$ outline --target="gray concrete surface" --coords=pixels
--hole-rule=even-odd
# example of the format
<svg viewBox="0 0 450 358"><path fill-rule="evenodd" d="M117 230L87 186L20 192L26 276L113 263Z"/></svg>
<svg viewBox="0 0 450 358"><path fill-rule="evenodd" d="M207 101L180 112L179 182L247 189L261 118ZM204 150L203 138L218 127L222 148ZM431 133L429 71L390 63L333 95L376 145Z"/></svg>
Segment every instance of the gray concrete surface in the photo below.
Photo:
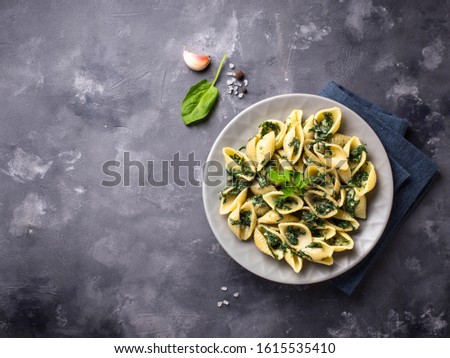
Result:
<svg viewBox="0 0 450 358"><path fill-rule="evenodd" d="M449 336L450 226L449 145L450 86L449 79L449 1L292 1L288 2L234 1L0 1L0 13L0 329L0 336L77 337L108 336L149 337L246 337ZM219 246L208 225L201 201L201 188L193 187L101 187L103 162L120 158L128 150L133 159L162 161L178 151L184 159L190 151L203 162L216 136L233 116L251 104L273 95L295 92L316 93L331 79L410 121L409 139L440 166L441 176L403 226L353 296L348 297L328 282L304 287L285 286L260 279L237 265ZM242 100L226 94L225 75L218 84L222 94L211 119L190 129L183 125L178 110L188 87L203 77L211 78L223 53L248 75L250 93ZM187 69L181 58L183 45L211 54L214 65L201 75ZM217 301L228 297L232 304L217 309ZM238 300L230 295L240 291Z"/></svg>

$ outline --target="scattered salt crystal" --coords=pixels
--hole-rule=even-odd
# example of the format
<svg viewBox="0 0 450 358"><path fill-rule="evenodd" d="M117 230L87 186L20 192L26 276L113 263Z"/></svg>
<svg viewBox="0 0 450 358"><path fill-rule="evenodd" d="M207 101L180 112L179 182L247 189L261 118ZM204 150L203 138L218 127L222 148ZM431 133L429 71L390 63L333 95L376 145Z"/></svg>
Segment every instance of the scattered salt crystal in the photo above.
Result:
<svg viewBox="0 0 450 358"><path fill-rule="evenodd" d="M238 96L239 98L243 98L244 94L243 93L239 93Z"/></svg>
<svg viewBox="0 0 450 358"><path fill-rule="evenodd" d="M217 302L217 306L220 307L222 306L223 302Z"/></svg>
<svg viewBox="0 0 450 358"><path fill-rule="evenodd" d="M233 93L235 94L233 95L238 95L238 91L236 90L235 89Z"/></svg>
<svg viewBox="0 0 450 358"><path fill-rule="evenodd" d="M228 306L229 305L229 301L225 300L223 300L223 304L224 304Z"/></svg>
<svg viewBox="0 0 450 358"><path fill-rule="evenodd" d="M248 85L248 80L246 79L244 79L243 83L246 88Z"/></svg>
<svg viewBox="0 0 450 358"><path fill-rule="evenodd" d="M236 91L240 88L239 87L238 85L235 85L233 89Z"/></svg>
<svg viewBox="0 0 450 358"><path fill-rule="evenodd" d="M228 94L231 94L233 92L233 88L229 88L228 90Z"/></svg>
<svg viewBox="0 0 450 358"><path fill-rule="evenodd" d="M227 75L230 76L234 76L234 72L227 72Z"/></svg>
<svg viewBox="0 0 450 358"><path fill-rule="evenodd" d="M238 296L239 298L239 292L237 292L232 295L237 298Z"/></svg>
<svg viewBox="0 0 450 358"><path fill-rule="evenodd" d="M234 82L234 80L230 79L231 80L227 80L227 85L232 85Z"/></svg>
<svg viewBox="0 0 450 358"><path fill-rule="evenodd" d="M221 289L223 291L227 291L227 287L226 286L222 286Z"/></svg>
<svg viewBox="0 0 450 358"><path fill-rule="evenodd" d="M236 81L235 84L240 87L242 87L242 82L238 81Z"/></svg>
<svg viewBox="0 0 450 358"><path fill-rule="evenodd" d="M233 63L229 63L229 67L230 69L234 69L235 65Z"/></svg>

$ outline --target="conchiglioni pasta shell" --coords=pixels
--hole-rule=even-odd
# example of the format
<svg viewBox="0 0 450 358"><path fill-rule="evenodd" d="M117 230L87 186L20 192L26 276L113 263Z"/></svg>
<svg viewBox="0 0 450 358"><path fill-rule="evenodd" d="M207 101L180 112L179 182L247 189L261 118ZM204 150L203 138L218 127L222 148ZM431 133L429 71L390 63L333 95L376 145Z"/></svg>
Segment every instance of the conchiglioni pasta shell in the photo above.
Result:
<svg viewBox="0 0 450 358"><path fill-rule="evenodd" d="M313 163L317 165L322 166L323 164L319 158L316 155L313 150L314 145L316 141L309 139L305 139L304 150L303 148L304 153L302 157L303 162L307 165Z"/></svg>
<svg viewBox="0 0 450 358"><path fill-rule="evenodd" d="M256 173L256 169L254 165L254 162L249 159L245 154L234 149L230 147L225 147L227 148L223 148L223 153L226 165L227 170L233 169L237 167L241 169L241 164L230 157L233 156L237 156L242 159L243 163L242 165L246 166L252 171L252 175L238 174L235 176L247 181L252 181Z"/></svg>
<svg viewBox="0 0 450 358"><path fill-rule="evenodd" d="M268 231L275 235L279 237L281 241L283 240L281 236L278 232L271 228L267 226L261 225L257 225L255 229L254 236L254 241L256 246L259 250L267 255L272 257L277 260L283 259L284 255L284 251L279 249L271 249L268 244L266 239L263 233L264 231Z"/></svg>
<svg viewBox="0 0 450 358"><path fill-rule="evenodd" d="M306 119L303 127L303 131L305 140L310 139L310 140L314 139L314 133L312 130L312 129L314 125L314 115L311 115Z"/></svg>
<svg viewBox="0 0 450 358"><path fill-rule="evenodd" d="M256 146L256 151L257 171L261 171L264 167L271 159L275 151L275 132L271 131L259 140Z"/></svg>
<svg viewBox="0 0 450 358"><path fill-rule="evenodd" d="M321 244L323 246L320 248L313 247L311 248L305 248L302 250L303 252L311 257L312 261L317 262L322 261L322 260L332 256L334 250L328 245L322 241L313 240L315 241L313 242L317 242Z"/></svg>
<svg viewBox="0 0 450 358"><path fill-rule="evenodd" d="M348 228L340 228L339 226L335 225L330 221L326 223L337 230L335 231L353 231L359 228L359 222L354 218L347 212L342 210L338 210L336 214L331 218L329 219L336 219L349 222L352 226Z"/></svg>
<svg viewBox="0 0 450 358"><path fill-rule="evenodd" d="M291 125L289 130L286 134L283 143L283 148L286 156L289 161L294 164L300 159L303 150L304 142L304 134L300 123L294 124ZM295 147L291 143L296 139L299 143L299 147L297 153L294 152Z"/></svg>
<svg viewBox="0 0 450 358"><path fill-rule="evenodd" d="M328 194L326 192L315 190L310 190L305 193L304 198L306 203L312 212L320 218L328 218L334 216L337 212L337 203L334 198L333 198ZM315 204L315 200L316 202L315 196L318 196L329 201L336 206L336 209L330 211L329 213L325 214L320 214L316 211Z"/></svg>
<svg viewBox="0 0 450 358"><path fill-rule="evenodd" d="M303 259L298 256L294 254L293 254L291 250L287 250L284 255L285 260L291 267L294 271L294 272L298 273L301 271L303 264Z"/></svg>
<svg viewBox="0 0 450 358"><path fill-rule="evenodd" d="M350 155L351 151L355 149L359 146L362 145L359 138L355 136L353 136L346 144L343 148L348 158ZM361 154L361 158L360 159L357 163L353 163L349 161L348 161L351 171L351 175L353 176L361 167L366 161L367 157L367 155L365 151L364 150Z"/></svg>
<svg viewBox="0 0 450 358"><path fill-rule="evenodd" d="M279 149L274 155L272 159L276 161L275 164L275 168L279 170L293 170L293 167L291 163L287 158L283 149Z"/></svg>
<svg viewBox="0 0 450 358"><path fill-rule="evenodd" d="M296 109L292 111L288 117L285 122L287 130L287 131L295 124L301 124L303 113L303 111L298 109Z"/></svg>
<svg viewBox="0 0 450 358"><path fill-rule="evenodd" d="M325 258L319 261L315 261L315 263L322 264L328 266L329 266L333 265L334 261L332 256Z"/></svg>
<svg viewBox="0 0 450 358"><path fill-rule="evenodd" d="M277 225L280 223L287 222L296 222L300 221L299 218L294 215L291 214L283 215L274 210L271 210L258 219L258 223L262 224Z"/></svg>
<svg viewBox="0 0 450 358"><path fill-rule="evenodd" d="M359 202L357 206L355 208L355 217L358 218L362 219L366 219L367 215L367 211L366 196L364 195L360 196L358 196L357 195L356 200L359 200Z"/></svg>
<svg viewBox="0 0 450 358"><path fill-rule="evenodd" d="M338 146L344 147L351 137L347 135L340 133L335 133L332 137L330 141L333 144L340 145Z"/></svg>
<svg viewBox="0 0 450 358"><path fill-rule="evenodd" d="M324 120L325 116L324 114L328 112L332 114L331 118L333 122L333 124L329 132L330 133L336 133L339 129L341 122L341 116L342 118L341 110L337 107L332 107L334 108L325 109L318 112L314 115L314 118L317 123L321 123L323 119Z"/></svg>
<svg viewBox="0 0 450 358"><path fill-rule="evenodd" d="M305 224L301 223L280 223L278 226L283 239L287 244L290 247L296 251L299 251L312 242L312 238L311 233L309 229ZM287 237L287 232L290 227L303 231L304 233L297 236L298 242L296 245L290 243Z"/></svg>
<svg viewBox="0 0 450 358"><path fill-rule="evenodd" d="M268 120L264 122L270 122L278 126L279 130L277 134L275 136L275 148L277 149L281 148L283 144L283 140L286 133L286 128L287 130L286 124L278 120ZM258 134L260 136L262 136L262 128L260 127Z"/></svg>
<svg viewBox="0 0 450 358"><path fill-rule="evenodd" d="M256 150L258 141L259 141L259 137L258 136L254 136L247 142L246 149L246 154L249 159L250 160L255 163L257 162Z"/></svg>
<svg viewBox="0 0 450 358"><path fill-rule="evenodd" d="M348 250L352 250L354 247L354 242L352 238L345 232L336 232L336 236L346 241L346 242L347 243L338 245L332 244L330 243L329 245L334 251L335 252L340 252ZM335 238L330 238L331 239L327 242L330 242Z"/></svg>
<svg viewBox="0 0 450 358"><path fill-rule="evenodd" d="M323 143L318 143L314 144L313 149L316 156L321 162L324 165L329 168L335 168L337 169L342 168L346 168L348 165L347 161L347 157L343 148L337 145L325 143L321 142ZM327 151L331 151L332 154L329 156L324 155L326 154L321 153L321 146L325 146Z"/></svg>
<svg viewBox="0 0 450 358"><path fill-rule="evenodd" d="M316 228L316 231L320 232L320 235L322 236L313 236L313 239L316 240L324 240L333 237L336 233L336 229L332 226L327 223L326 224Z"/></svg>
<svg viewBox="0 0 450 358"><path fill-rule="evenodd" d="M234 195L228 194L233 188L229 188L223 193L225 197L225 203L222 198L219 212L222 216L228 214L235 209L238 205L238 204L242 205L245 201L247 196L248 188L243 189L238 195Z"/></svg>
<svg viewBox="0 0 450 358"><path fill-rule="evenodd" d="M281 191L275 191L263 195L263 198L270 207L275 210L276 209L279 213L283 215L288 214L295 212L299 210L303 207L303 200L299 197L296 195L290 195L289 198L293 199L296 203L291 205L289 209L276 208L276 201L285 194Z"/></svg>
<svg viewBox="0 0 450 358"><path fill-rule="evenodd" d="M354 188L357 196L361 196L366 194L372 190L375 186L376 185L377 177L375 169L373 165L370 161L367 161L362 167L361 165L361 170L363 170L367 172L368 173L368 177L367 182L366 180L361 188Z"/></svg>

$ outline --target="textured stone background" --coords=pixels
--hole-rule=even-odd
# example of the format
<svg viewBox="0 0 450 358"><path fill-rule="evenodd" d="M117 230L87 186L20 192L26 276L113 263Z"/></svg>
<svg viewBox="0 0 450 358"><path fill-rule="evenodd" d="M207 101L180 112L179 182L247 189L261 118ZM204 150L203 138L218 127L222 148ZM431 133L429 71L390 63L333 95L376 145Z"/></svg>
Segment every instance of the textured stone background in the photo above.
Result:
<svg viewBox="0 0 450 358"><path fill-rule="evenodd" d="M274 2L248 1L156 1L152 2L10 1L0 1L0 110L0 336L283 336L449 336L450 233L449 138L450 101L449 92L449 1L307 1ZM212 234L203 211L200 187L100 187L102 162L121 157L124 150L130 151L133 159L154 160L170 159L174 151L180 151L183 158L191 151L203 162L216 136L234 115L252 103L273 95L295 92L315 93L332 79L411 122L408 138L441 167L441 175L352 297L344 295L329 282L301 288L268 282L242 269L222 250ZM250 81L249 94L242 100L226 94L225 75L218 85L222 95L212 117L204 123L187 129L179 117L180 103L189 86L205 76L211 78L224 51L247 74ZM215 63L204 74L189 72L181 58L182 45L211 54ZM237 291L242 295L228 307L218 309L215 303ZM230 288L226 294L219 289L223 284Z"/></svg>

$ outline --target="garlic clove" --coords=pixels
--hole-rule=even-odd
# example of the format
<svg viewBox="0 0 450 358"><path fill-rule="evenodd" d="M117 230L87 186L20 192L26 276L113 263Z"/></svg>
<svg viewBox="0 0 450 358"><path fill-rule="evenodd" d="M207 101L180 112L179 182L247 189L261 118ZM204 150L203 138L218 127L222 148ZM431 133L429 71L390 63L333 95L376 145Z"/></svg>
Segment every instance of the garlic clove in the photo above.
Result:
<svg viewBox="0 0 450 358"><path fill-rule="evenodd" d="M187 66L191 69L195 71L201 71L203 70L210 64L211 60L210 56L203 55L199 55L188 51L184 48L183 54L183 58Z"/></svg>

